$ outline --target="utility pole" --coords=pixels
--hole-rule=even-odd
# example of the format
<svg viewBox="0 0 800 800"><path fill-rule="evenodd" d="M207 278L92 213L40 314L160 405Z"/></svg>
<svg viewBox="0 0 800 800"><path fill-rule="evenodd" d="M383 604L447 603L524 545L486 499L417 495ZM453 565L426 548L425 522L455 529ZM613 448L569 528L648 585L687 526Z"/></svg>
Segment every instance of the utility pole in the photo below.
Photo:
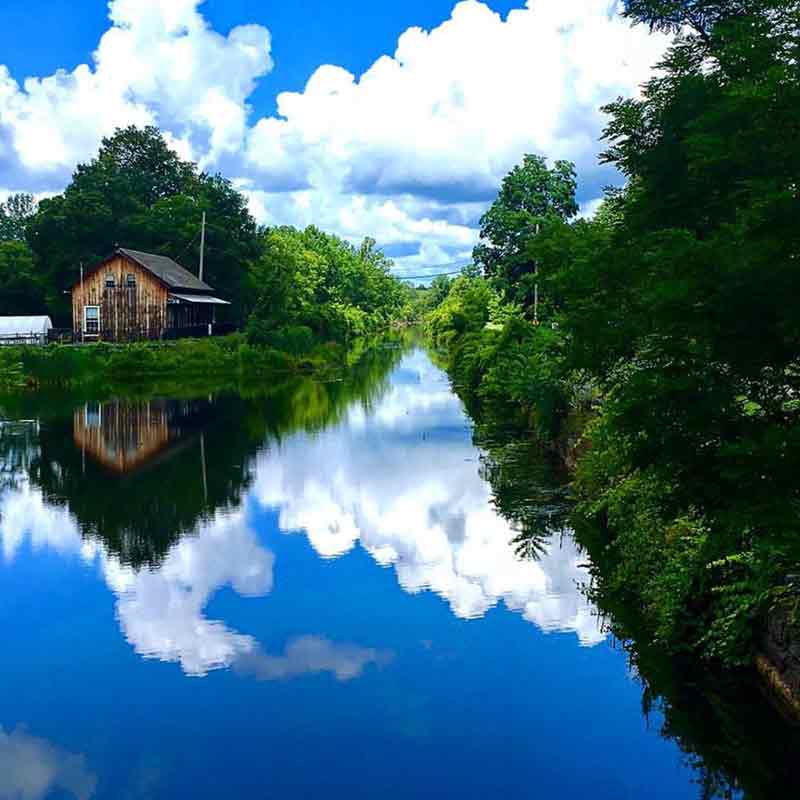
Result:
<svg viewBox="0 0 800 800"><path fill-rule="evenodd" d="M204 211L202 215L201 240L199 269L199 280L203 282L204 268L204 255L205 237L206 215Z"/></svg>
<svg viewBox="0 0 800 800"><path fill-rule="evenodd" d="M82 305L80 325L81 327L81 344L85 343L86 312L86 306L84 290L84 268L82 260L80 264L81 301Z"/></svg>
<svg viewBox="0 0 800 800"><path fill-rule="evenodd" d="M539 268L537 259L534 263L535 286L534 289L535 296L534 297L534 326L539 326L539 285L538 280ZM535 236L538 237L539 233L539 225L537 222L535 229Z"/></svg>

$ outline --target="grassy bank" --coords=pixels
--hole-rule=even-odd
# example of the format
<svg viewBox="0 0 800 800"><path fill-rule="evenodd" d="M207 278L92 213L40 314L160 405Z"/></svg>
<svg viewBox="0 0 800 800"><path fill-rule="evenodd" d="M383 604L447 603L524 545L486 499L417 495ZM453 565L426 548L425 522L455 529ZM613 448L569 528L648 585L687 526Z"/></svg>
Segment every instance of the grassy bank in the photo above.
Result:
<svg viewBox="0 0 800 800"><path fill-rule="evenodd" d="M0 347L0 385L7 390L56 386L74 388L84 386L163 380L185 383L200 380L251 382L273 374L326 373L346 368L379 339L361 338L349 343L303 341L298 343L285 342L286 349L265 345L249 344L243 335L234 334L228 337L128 344L54 345L46 347Z"/></svg>

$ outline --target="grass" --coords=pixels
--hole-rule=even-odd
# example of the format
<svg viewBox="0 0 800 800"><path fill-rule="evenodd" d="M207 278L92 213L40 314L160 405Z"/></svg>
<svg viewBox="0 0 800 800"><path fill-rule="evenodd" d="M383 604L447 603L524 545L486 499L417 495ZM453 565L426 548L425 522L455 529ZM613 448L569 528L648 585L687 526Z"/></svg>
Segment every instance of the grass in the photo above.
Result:
<svg viewBox="0 0 800 800"><path fill-rule="evenodd" d="M226 337L126 344L50 345L46 347L21 346L0 348L0 385L5 389L48 386L75 387L83 385L161 379L189 380L210 378L246 381L277 373L317 373L337 370L347 366L349 348L337 343L317 343L303 354L294 354L271 347L249 344L241 333Z"/></svg>

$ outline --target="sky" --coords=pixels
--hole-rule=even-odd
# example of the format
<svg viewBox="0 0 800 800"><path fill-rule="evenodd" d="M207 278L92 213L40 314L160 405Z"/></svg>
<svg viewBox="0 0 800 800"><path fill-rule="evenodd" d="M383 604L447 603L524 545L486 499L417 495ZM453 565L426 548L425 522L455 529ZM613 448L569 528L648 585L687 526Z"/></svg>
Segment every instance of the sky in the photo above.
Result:
<svg viewBox="0 0 800 800"><path fill-rule="evenodd" d="M284 3L244 0L4 0L0 33L0 198L16 190L43 196L62 191L76 165L95 156L101 138L124 124L158 124L175 150L210 172L221 172L247 195L253 215L263 224L315 225L356 242L369 234L396 260L398 273L415 275L440 265L467 260L477 239L479 218L495 195L503 177L528 151L577 163L580 201L586 214L596 208L604 186L622 182L612 167L597 165L604 119L599 107L619 96L635 96L668 44L665 38L622 20L617 0L463 0L411 0L395 3L353 0Z"/></svg>

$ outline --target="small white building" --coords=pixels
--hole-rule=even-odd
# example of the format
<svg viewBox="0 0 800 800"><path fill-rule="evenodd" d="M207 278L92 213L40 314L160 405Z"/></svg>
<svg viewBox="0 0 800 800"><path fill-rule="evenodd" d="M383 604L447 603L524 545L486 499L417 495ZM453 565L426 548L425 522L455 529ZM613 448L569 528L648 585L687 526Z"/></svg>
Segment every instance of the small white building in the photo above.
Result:
<svg viewBox="0 0 800 800"><path fill-rule="evenodd" d="M49 330L53 327L51 319L47 316L21 316L19 317L0 317L0 345L29 344L46 344Z"/></svg>

